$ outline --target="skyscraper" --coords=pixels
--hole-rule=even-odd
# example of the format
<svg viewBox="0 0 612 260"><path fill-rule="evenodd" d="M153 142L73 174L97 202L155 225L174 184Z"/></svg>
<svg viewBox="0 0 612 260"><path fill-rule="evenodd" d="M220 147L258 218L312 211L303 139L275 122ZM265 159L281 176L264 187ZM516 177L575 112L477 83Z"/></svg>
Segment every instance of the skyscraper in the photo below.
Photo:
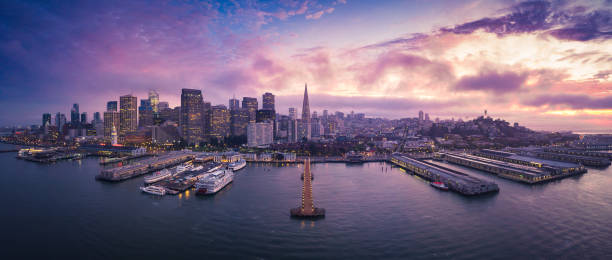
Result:
<svg viewBox="0 0 612 260"><path fill-rule="evenodd" d="M83 125L87 124L87 114L88 113L85 112L81 113L80 118L80 124Z"/></svg>
<svg viewBox="0 0 612 260"><path fill-rule="evenodd" d="M139 116L139 120L138 125L140 127L144 127L153 125L153 107L150 99L141 99L140 105L138 109L139 113L138 118Z"/></svg>
<svg viewBox="0 0 612 260"><path fill-rule="evenodd" d="M159 106L158 108L159 102L159 97L158 93L154 90L150 90L149 93L149 102L153 113L158 113L159 111Z"/></svg>
<svg viewBox="0 0 612 260"><path fill-rule="evenodd" d="M51 114L49 113L44 113L42 116L42 126L45 127L51 125Z"/></svg>
<svg viewBox="0 0 612 260"><path fill-rule="evenodd" d="M57 127L59 132L61 133L63 131L63 127L66 122L66 117L65 115L58 112L56 115L56 123L55 123Z"/></svg>
<svg viewBox="0 0 612 260"><path fill-rule="evenodd" d="M108 101L107 104L107 110L105 111L112 112L117 112L118 106L118 102L116 101Z"/></svg>
<svg viewBox="0 0 612 260"><path fill-rule="evenodd" d="M249 112L247 109L243 108L237 108L239 109L232 110L230 111L231 115L231 135L236 136L245 136L247 133L247 127L249 123Z"/></svg>
<svg viewBox="0 0 612 260"><path fill-rule="evenodd" d="M212 115L212 107L210 102L203 102L202 109L203 129L203 136L209 135L211 131Z"/></svg>
<svg viewBox="0 0 612 260"><path fill-rule="evenodd" d="M249 122L255 122L256 120L256 115L258 107L258 103L256 98L248 97L243 97L242 104L242 108L247 109L249 112Z"/></svg>
<svg viewBox="0 0 612 260"><path fill-rule="evenodd" d="M262 109L267 110L275 110L275 97L272 93L266 92L262 97Z"/></svg>
<svg viewBox="0 0 612 260"><path fill-rule="evenodd" d="M211 130L209 134L210 136L215 137L219 139L222 139L230 135L230 115L229 111L226 106L222 105L215 105L217 106L212 106L211 111Z"/></svg>
<svg viewBox="0 0 612 260"><path fill-rule="evenodd" d="M79 105L78 103L74 103L72 108L71 111L71 121L70 121L73 126L79 125L80 117L79 109Z"/></svg>
<svg viewBox="0 0 612 260"><path fill-rule="evenodd" d="M297 109L292 107L290 107L289 110L289 116L290 118L295 120L296 118L297 120Z"/></svg>
<svg viewBox="0 0 612 260"><path fill-rule="evenodd" d="M248 146L250 147L265 146L271 144L273 141L273 130L272 123L257 122L259 123L249 123L247 132L247 136Z"/></svg>
<svg viewBox="0 0 612 260"><path fill-rule="evenodd" d="M101 116L100 112L94 112L94 114L93 121L96 122L101 122L102 120L101 121Z"/></svg>
<svg viewBox="0 0 612 260"><path fill-rule="evenodd" d="M103 136L109 140L110 140L112 136L113 127L115 130L115 132L118 127L119 129L120 121L120 116L119 112L115 111L107 111L103 113L104 117L104 132Z"/></svg>
<svg viewBox="0 0 612 260"><path fill-rule="evenodd" d="M229 107L230 111L236 110L240 108L239 102L241 102L237 99L233 98L229 100Z"/></svg>
<svg viewBox="0 0 612 260"><path fill-rule="evenodd" d="M137 122L137 98L131 95L125 95L120 97L120 103L119 101L120 109L120 113L119 136L124 138L127 133L137 130L138 125Z"/></svg>
<svg viewBox="0 0 612 260"><path fill-rule="evenodd" d="M202 140L204 133L203 105L202 91L194 89L182 89L181 98L180 121L182 136L186 143L190 145L199 144Z"/></svg>
<svg viewBox="0 0 612 260"><path fill-rule="evenodd" d="M419 118L419 123L423 122L424 118L424 113L421 109L419 112L419 116L418 120Z"/></svg>
<svg viewBox="0 0 612 260"><path fill-rule="evenodd" d="M302 116L301 120L300 133L300 139L304 139L309 140L311 139L311 121L309 103L307 88L307 86L305 83L305 88L303 102Z"/></svg>
<svg viewBox="0 0 612 260"><path fill-rule="evenodd" d="M158 107L158 111L160 112L166 109L169 109L169 103L167 102L161 101L160 103L159 101Z"/></svg>

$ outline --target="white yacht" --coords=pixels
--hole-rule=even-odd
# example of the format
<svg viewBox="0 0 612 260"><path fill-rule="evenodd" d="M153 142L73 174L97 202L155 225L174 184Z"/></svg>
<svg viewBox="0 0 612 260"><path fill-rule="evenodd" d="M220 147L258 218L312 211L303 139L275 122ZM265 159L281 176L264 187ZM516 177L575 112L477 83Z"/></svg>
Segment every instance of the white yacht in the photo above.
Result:
<svg viewBox="0 0 612 260"><path fill-rule="evenodd" d="M167 169L163 169L163 170L157 172L149 176L147 176L144 178L144 182L147 184L149 184L157 182L168 178L172 176L172 172L171 171Z"/></svg>
<svg viewBox="0 0 612 260"><path fill-rule="evenodd" d="M140 187L141 191L151 194L156 195L162 196L166 194L166 192L165 188L158 186L151 185L151 186L144 187Z"/></svg>
<svg viewBox="0 0 612 260"><path fill-rule="evenodd" d="M237 171L243 168L247 165L247 162L243 159L236 161L228 164L228 167L234 171Z"/></svg>
<svg viewBox="0 0 612 260"><path fill-rule="evenodd" d="M204 178L199 180L195 185L196 189L196 194L214 194L226 186L233 181L234 175L233 171L228 169L229 170L219 170L209 174Z"/></svg>

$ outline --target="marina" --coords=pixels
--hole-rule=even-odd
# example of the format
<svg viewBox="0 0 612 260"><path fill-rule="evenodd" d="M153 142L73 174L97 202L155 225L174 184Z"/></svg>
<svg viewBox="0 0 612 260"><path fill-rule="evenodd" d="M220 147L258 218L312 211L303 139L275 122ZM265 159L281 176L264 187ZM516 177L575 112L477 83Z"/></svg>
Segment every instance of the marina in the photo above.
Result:
<svg viewBox="0 0 612 260"><path fill-rule="evenodd" d="M100 174L96 175L96 179L108 181L119 181L131 178L179 164L194 159L194 156L192 152L179 151L177 152L170 152L166 154L146 159L124 166L109 169L105 169L100 172Z"/></svg>

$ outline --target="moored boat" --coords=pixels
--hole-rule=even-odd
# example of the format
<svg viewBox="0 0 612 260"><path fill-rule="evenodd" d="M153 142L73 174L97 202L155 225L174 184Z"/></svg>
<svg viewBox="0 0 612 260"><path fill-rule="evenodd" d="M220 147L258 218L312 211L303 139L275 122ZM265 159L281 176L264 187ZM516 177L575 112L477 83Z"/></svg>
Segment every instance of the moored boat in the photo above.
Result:
<svg viewBox="0 0 612 260"><path fill-rule="evenodd" d="M226 169L228 170L219 170L209 174L204 178L199 180L195 185L196 190L196 194L205 195L218 193L217 192L222 189L226 186L233 181L234 175L232 170Z"/></svg>
<svg viewBox="0 0 612 260"><path fill-rule="evenodd" d="M165 188L158 186L150 185L152 186L140 187L140 188L143 192L154 195L162 196L166 194L166 192Z"/></svg>
<svg viewBox="0 0 612 260"><path fill-rule="evenodd" d="M437 182L431 182L430 185L438 189L443 190L447 190L449 189L447 185L442 182L441 182L435 181Z"/></svg>
<svg viewBox="0 0 612 260"><path fill-rule="evenodd" d="M144 178L144 182L147 184L155 183L168 178L172 176L172 172L171 171L167 169L163 169L163 170L156 172L153 174Z"/></svg>
<svg viewBox="0 0 612 260"><path fill-rule="evenodd" d="M244 168L247 164L246 160L242 159L228 164L228 168L232 169L233 171L237 171Z"/></svg>

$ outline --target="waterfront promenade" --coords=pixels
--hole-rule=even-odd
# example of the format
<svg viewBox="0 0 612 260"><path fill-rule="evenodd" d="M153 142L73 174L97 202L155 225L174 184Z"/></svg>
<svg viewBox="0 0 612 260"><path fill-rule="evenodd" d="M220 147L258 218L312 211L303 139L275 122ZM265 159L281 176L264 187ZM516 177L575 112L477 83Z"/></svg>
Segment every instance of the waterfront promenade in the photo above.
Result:
<svg viewBox="0 0 612 260"><path fill-rule="evenodd" d="M302 192L302 203L301 207L291 209L290 212L292 217L307 218L313 218L324 217L325 213L325 209L315 207L314 204L312 189L312 174L310 166L310 159L304 159L304 170Z"/></svg>

